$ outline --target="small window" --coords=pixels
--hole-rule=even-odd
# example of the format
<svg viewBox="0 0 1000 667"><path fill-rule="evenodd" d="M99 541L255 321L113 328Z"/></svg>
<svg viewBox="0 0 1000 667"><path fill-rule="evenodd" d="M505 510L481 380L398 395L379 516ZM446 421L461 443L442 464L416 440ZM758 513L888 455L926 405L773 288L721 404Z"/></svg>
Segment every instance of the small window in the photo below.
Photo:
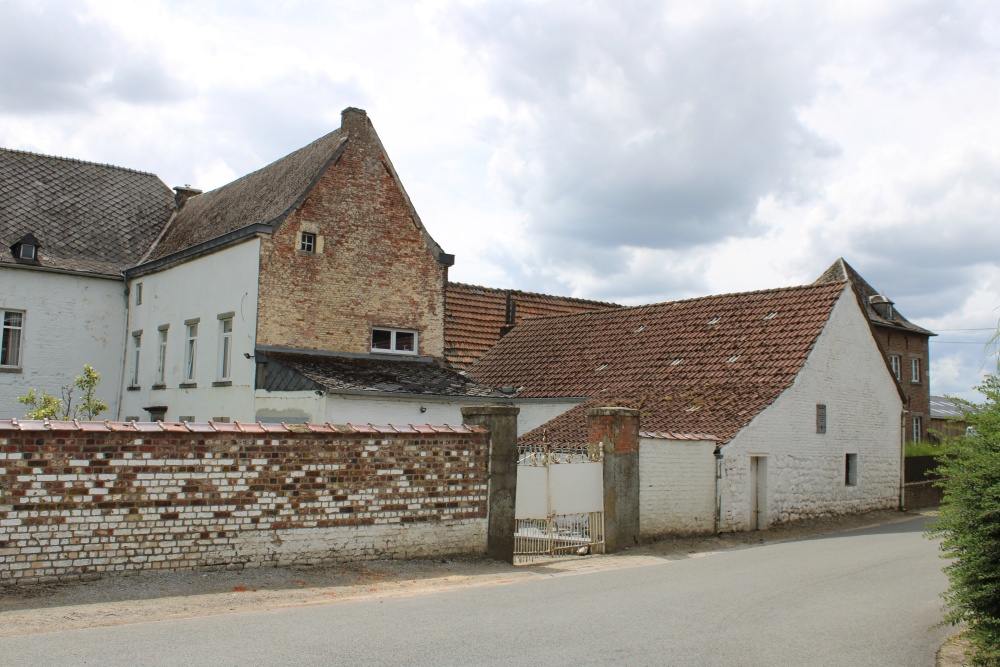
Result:
<svg viewBox="0 0 1000 667"><path fill-rule="evenodd" d="M916 383L920 383L920 359L916 358L911 359L911 382Z"/></svg>
<svg viewBox="0 0 1000 667"><path fill-rule="evenodd" d="M135 305L141 305L142 301L143 283L136 283L135 290Z"/></svg>
<svg viewBox="0 0 1000 667"><path fill-rule="evenodd" d="M677 358L672 361L670 365L675 366L680 364L685 360L682 358Z"/></svg>
<svg viewBox="0 0 1000 667"><path fill-rule="evenodd" d="M912 440L915 444L921 442L922 438L922 421L920 416L914 416L912 419Z"/></svg>
<svg viewBox="0 0 1000 667"><path fill-rule="evenodd" d="M734 362L740 358L740 355L733 355L727 359L726 363L730 363Z"/></svg>
<svg viewBox="0 0 1000 667"><path fill-rule="evenodd" d="M845 486L857 486L858 462L858 455L855 453L850 453L845 455Z"/></svg>
<svg viewBox="0 0 1000 667"><path fill-rule="evenodd" d="M316 253L316 234L308 232L301 232L300 250L309 253Z"/></svg>
<svg viewBox="0 0 1000 667"><path fill-rule="evenodd" d="M603 363L598 365L595 369L595 371L601 371L608 367L608 363Z"/></svg>
<svg viewBox="0 0 1000 667"><path fill-rule="evenodd" d="M827 430L827 406L824 404L816 404L816 434L826 434Z"/></svg>
<svg viewBox="0 0 1000 667"><path fill-rule="evenodd" d="M773 319L776 316L777 312L775 311L771 311L762 319L767 320Z"/></svg>
<svg viewBox="0 0 1000 667"><path fill-rule="evenodd" d="M24 323L24 313L17 311L5 311L0 311L2 315L2 338L0 338L0 367L20 368L22 361L21 357Z"/></svg>
<svg viewBox="0 0 1000 667"><path fill-rule="evenodd" d="M231 380L232 337L233 329L233 317L226 317L220 320L220 380Z"/></svg>
<svg viewBox="0 0 1000 667"><path fill-rule="evenodd" d="M165 384L165 379L167 352L167 346L168 330L165 325L158 329L158 349L157 372L157 384L161 385Z"/></svg>
<svg viewBox="0 0 1000 667"><path fill-rule="evenodd" d="M139 379L140 357L142 333L140 330L132 333L133 343L133 365L130 386L135 387L139 387Z"/></svg>
<svg viewBox="0 0 1000 667"><path fill-rule="evenodd" d="M416 354L418 349L417 342L417 332L404 330L390 329L372 329L371 351L395 354Z"/></svg>
<svg viewBox="0 0 1000 667"><path fill-rule="evenodd" d="M717 317L713 317L706 323L709 325L715 324L719 322L721 318L716 316Z"/></svg>
<svg viewBox="0 0 1000 667"><path fill-rule="evenodd" d="M194 381L196 376L197 348L198 326L198 321L186 323L186 337L185 356L184 381L189 383Z"/></svg>
<svg viewBox="0 0 1000 667"><path fill-rule="evenodd" d="M898 355L890 355L889 360L890 360L890 364L893 374L898 382L901 378L901 357Z"/></svg>
<svg viewBox="0 0 1000 667"><path fill-rule="evenodd" d="M32 261L36 259L37 247L33 245L27 244L20 245L19 259Z"/></svg>

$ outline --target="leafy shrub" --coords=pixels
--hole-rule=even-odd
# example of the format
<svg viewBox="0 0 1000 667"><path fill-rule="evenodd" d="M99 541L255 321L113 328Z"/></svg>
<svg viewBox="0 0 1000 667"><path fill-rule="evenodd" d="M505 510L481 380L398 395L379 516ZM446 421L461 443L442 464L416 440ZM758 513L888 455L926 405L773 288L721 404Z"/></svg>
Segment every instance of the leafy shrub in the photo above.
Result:
<svg viewBox="0 0 1000 667"><path fill-rule="evenodd" d="M32 387L27 395L18 397L18 401L29 408L24 419L55 419L59 420L80 419L91 420L102 412L110 409L103 400L95 396L96 388L100 381L100 374L90 364L85 364L82 375L78 375L72 385L61 387L62 398L52 395L44 391L37 393ZM79 406L73 407L73 395L75 390L80 390L83 394Z"/></svg>
<svg viewBox="0 0 1000 667"><path fill-rule="evenodd" d="M978 389L987 400L978 412L968 411L965 418L977 434L951 438L945 443L946 455L942 457L938 470L944 477L938 484L944 492L939 518L930 531L931 537L941 537L942 556L953 561L944 568L950 582L950 588L944 595L946 606L945 623L965 623L968 628L967 635L976 647L973 665L1000 665L1000 376L989 376Z"/></svg>

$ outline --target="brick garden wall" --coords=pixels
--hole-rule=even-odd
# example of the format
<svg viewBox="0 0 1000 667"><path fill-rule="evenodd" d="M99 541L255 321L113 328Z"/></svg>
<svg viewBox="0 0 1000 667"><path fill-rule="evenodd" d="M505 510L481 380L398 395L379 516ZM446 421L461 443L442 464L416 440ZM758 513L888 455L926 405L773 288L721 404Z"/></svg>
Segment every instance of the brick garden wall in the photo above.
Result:
<svg viewBox="0 0 1000 667"><path fill-rule="evenodd" d="M484 552L489 434L479 427L430 427L210 424L49 423L0 421L0 584L54 581L154 569L233 568Z"/></svg>

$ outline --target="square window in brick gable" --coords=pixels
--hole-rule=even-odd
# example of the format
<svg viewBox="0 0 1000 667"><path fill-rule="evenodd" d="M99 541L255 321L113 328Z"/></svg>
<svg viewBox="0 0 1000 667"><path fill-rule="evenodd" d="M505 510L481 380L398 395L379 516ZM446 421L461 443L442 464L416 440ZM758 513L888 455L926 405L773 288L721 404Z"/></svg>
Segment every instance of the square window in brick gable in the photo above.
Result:
<svg viewBox="0 0 1000 667"><path fill-rule="evenodd" d="M302 252L313 254L316 252L316 234L308 232L301 232L299 248Z"/></svg>

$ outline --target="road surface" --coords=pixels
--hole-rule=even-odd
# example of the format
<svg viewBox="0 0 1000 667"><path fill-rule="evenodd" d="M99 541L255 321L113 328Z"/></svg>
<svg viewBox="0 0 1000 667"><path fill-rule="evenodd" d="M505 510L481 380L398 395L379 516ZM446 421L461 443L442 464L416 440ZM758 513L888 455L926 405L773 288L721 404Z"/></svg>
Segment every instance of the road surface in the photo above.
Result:
<svg viewBox="0 0 1000 667"><path fill-rule="evenodd" d="M0 638L0 664L7 665L475 665L826 665L933 666L935 652L950 630L944 627L928 631L941 617L939 595L947 586L936 544L923 537L925 517L888 525L802 541L772 544L675 560L641 558L642 566L601 569L599 556L591 559L594 568L496 585L265 611Z"/></svg>

